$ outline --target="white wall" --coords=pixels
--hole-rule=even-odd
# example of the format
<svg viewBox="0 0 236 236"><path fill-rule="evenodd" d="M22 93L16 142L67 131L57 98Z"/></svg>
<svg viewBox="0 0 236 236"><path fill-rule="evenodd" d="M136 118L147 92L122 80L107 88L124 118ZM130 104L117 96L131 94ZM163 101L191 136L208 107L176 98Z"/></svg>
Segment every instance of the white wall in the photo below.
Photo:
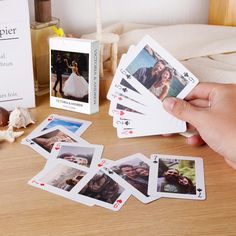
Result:
<svg viewBox="0 0 236 236"><path fill-rule="evenodd" d="M185 23L207 23L208 15L208 0L102 0L102 14L103 26L107 26L114 23L122 21L123 22L129 22L151 24L163 25ZM95 0L52 0L52 12L53 16L60 18L62 27L63 27L66 33L73 33L77 35L80 35L84 33L90 33L95 31L95 21L96 19L95 14L96 10L95 5ZM29 0L31 18L34 16L34 8L33 6L34 0Z"/></svg>

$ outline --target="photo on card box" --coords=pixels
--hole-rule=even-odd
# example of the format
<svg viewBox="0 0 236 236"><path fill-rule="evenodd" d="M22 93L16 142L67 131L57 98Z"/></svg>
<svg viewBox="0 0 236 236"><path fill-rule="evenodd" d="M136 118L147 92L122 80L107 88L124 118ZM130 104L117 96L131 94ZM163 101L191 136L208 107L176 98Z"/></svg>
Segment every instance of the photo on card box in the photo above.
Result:
<svg viewBox="0 0 236 236"><path fill-rule="evenodd" d="M113 166L111 169L141 193L142 193L146 196L148 196L147 192L148 190L149 170L149 165L146 163L141 159L137 158L133 158L133 159L126 160L118 165Z"/></svg>
<svg viewBox="0 0 236 236"><path fill-rule="evenodd" d="M48 170L47 174L40 179L38 180L40 181L47 184L52 186L66 191L70 191L87 173L83 171L77 169L61 164L57 164L55 167L49 170Z"/></svg>
<svg viewBox="0 0 236 236"><path fill-rule="evenodd" d="M132 76L161 101L168 96L176 97L186 86L188 84L188 80L178 73L178 70L171 65L161 56L147 44L145 46L128 66L126 69Z"/></svg>
<svg viewBox="0 0 236 236"><path fill-rule="evenodd" d="M78 193L85 196L102 201L111 204L113 204L125 190L122 186L119 185L116 181L111 178L101 170L95 174L92 178Z"/></svg>
<svg viewBox="0 0 236 236"><path fill-rule="evenodd" d="M193 160L186 160L166 158L160 158L159 161L158 173L157 188L157 192L162 192L185 194L191 194L195 195L196 193L196 172L195 161Z"/></svg>
<svg viewBox="0 0 236 236"><path fill-rule="evenodd" d="M95 148L91 147L72 146L62 146L57 156L57 158L58 158L74 163L84 166L89 167L91 166L92 160L95 152Z"/></svg>
<svg viewBox="0 0 236 236"><path fill-rule="evenodd" d="M67 142L71 143L74 142L78 142L72 138L71 137L60 130L58 129L56 129L52 131L38 136L33 138L32 141L39 145L41 147L45 150L50 153L53 147L54 143L59 142Z"/></svg>
<svg viewBox="0 0 236 236"><path fill-rule="evenodd" d="M83 102L88 103L89 77L89 62L88 64L89 58L89 53L82 53L66 51L55 50L51 50L51 72L50 70L51 76L51 96L68 99L70 100Z"/></svg>

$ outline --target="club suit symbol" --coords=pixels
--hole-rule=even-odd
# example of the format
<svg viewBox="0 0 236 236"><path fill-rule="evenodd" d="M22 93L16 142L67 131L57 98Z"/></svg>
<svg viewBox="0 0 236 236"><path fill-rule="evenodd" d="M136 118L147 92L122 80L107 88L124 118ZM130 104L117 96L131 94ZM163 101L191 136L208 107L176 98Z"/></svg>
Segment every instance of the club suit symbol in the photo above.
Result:
<svg viewBox="0 0 236 236"><path fill-rule="evenodd" d="M200 188L197 189L198 193L198 197L201 198L202 197L201 192L202 194L202 189Z"/></svg>

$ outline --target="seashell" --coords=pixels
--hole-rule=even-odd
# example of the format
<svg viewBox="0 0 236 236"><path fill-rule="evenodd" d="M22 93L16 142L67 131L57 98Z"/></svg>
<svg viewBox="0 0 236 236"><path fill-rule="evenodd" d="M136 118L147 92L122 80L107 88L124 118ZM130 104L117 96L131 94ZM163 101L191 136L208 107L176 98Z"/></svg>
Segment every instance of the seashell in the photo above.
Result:
<svg viewBox="0 0 236 236"><path fill-rule="evenodd" d="M28 109L23 108L19 107L17 107L10 113L9 120L9 127L21 128L22 127L27 128L25 127L31 123L35 123L31 117L30 113L29 113Z"/></svg>
<svg viewBox="0 0 236 236"><path fill-rule="evenodd" d="M19 132L15 132L13 131L13 127L9 127L7 130L1 131L0 132L0 141L4 141L5 140L9 142L14 142L16 138L21 137L19 136L23 135L24 131Z"/></svg>
<svg viewBox="0 0 236 236"><path fill-rule="evenodd" d="M7 125L8 123L9 116L9 112L5 109L1 107L0 108L0 127L3 127Z"/></svg>

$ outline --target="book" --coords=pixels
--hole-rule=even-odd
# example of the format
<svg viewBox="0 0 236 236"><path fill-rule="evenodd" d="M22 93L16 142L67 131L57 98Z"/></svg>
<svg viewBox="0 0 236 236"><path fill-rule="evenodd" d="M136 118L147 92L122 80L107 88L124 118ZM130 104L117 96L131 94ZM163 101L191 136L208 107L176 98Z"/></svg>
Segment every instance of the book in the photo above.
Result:
<svg viewBox="0 0 236 236"><path fill-rule="evenodd" d="M98 112L99 108L99 41L95 40L60 37L49 38L50 52L50 106L53 107L88 114Z"/></svg>
<svg viewBox="0 0 236 236"><path fill-rule="evenodd" d="M28 0L1 0L0 3L0 76L1 80L0 89L0 106L8 110L13 110L16 106L30 108L35 107L35 100L34 83L32 59L31 39L30 30L30 25L28 4Z"/></svg>

